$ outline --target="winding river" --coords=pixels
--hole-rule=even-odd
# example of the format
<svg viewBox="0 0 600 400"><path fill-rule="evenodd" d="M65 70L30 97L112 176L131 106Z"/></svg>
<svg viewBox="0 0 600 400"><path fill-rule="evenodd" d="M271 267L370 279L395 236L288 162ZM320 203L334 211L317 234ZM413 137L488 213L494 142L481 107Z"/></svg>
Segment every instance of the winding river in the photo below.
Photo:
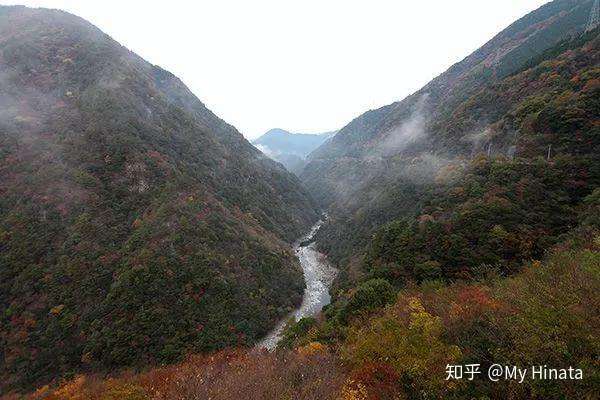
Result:
<svg viewBox="0 0 600 400"><path fill-rule="evenodd" d="M309 233L296 242L294 249L303 270L304 278L306 287L304 292L302 305L285 318L259 343L257 347L273 350L281 338L286 325L290 318L294 318L297 321L305 317L314 316L320 312L324 306L330 303L331 299L329 289L335 277L337 270L328 263L326 256L316 250L315 242L311 240L324 223L324 219L320 219L311 229Z"/></svg>

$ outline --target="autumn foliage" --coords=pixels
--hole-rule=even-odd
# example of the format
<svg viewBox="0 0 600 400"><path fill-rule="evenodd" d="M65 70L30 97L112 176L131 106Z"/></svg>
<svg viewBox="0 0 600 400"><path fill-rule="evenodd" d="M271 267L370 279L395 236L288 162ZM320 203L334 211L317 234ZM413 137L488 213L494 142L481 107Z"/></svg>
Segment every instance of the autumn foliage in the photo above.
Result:
<svg viewBox="0 0 600 400"><path fill-rule="evenodd" d="M79 376L62 384L57 388L44 387L29 396L28 399L63 400L130 400L211 399L218 400L247 398L264 400L281 399L336 399L344 380L344 374L339 362L330 351L317 345L309 350L285 351L274 353L245 350L226 350L211 355L190 357L185 362L171 366L159 368L141 374L125 374L119 377L103 379L99 376Z"/></svg>

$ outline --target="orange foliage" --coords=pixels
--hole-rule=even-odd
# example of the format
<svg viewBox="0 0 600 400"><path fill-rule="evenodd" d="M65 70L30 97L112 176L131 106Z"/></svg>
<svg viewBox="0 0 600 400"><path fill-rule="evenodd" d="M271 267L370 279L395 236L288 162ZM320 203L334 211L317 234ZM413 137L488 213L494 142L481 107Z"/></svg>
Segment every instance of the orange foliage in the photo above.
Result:
<svg viewBox="0 0 600 400"><path fill-rule="evenodd" d="M369 400L374 400L399 399L398 394L403 392L400 386L400 377L393 367L385 363L381 363L367 362L360 368L354 371L350 377L350 382L353 382L352 386L356 389L360 387L364 388L365 398Z"/></svg>
<svg viewBox="0 0 600 400"><path fill-rule="evenodd" d="M596 78L597 79L591 79L588 81L587 82L582 91L584 92L596 90L599 88L600 88L600 79Z"/></svg>
<svg viewBox="0 0 600 400"><path fill-rule="evenodd" d="M340 397L345 376L341 367L326 347L320 344L310 344L298 351L280 351L273 353L245 350L228 350L209 355L197 355L180 364L154 369L145 373L125 375L118 378L105 379L95 376L79 376L53 390L46 387L40 389L26 398L33 400L128 400L209 399L218 400L248 398L269 400L283 398L295 398L319 400L336 399Z"/></svg>

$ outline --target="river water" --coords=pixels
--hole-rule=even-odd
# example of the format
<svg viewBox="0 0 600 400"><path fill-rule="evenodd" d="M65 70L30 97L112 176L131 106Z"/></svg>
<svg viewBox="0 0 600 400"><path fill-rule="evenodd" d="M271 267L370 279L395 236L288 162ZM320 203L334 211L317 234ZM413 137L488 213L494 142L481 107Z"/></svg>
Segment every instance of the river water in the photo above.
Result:
<svg viewBox="0 0 600 400"><path fill-rule="evenodd" d="M331 300L329 289L335 277L337 270L331 266L327 260L325 255L317 251L315 241L308 244L323 224L325 220L319 220L311 229L309 233L296 242L294 246L294 250L303 270L304 278L306 287L304 293L302 303L299 308L294 311L280 322L258 345L258 347L273 350L281 338L286 325L292 317L297 321L303 318L317 315L325 305L329 304Z"/></svg>

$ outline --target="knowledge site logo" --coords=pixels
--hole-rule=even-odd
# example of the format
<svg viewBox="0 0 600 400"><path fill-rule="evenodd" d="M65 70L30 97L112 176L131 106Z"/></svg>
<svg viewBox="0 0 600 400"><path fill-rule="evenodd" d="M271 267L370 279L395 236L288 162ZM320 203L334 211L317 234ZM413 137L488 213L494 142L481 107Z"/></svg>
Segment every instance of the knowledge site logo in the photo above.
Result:
<svg viewBox="0 0 600 400"><path fill-rule="evenodd" d="M530 366L525 368L512 365L492 364L487 370L487 377L490 381L497 382L503 380L505 381L512 380L522 384L526 379L535 380L583 380L583 373L582 369L570 367L564 368L552 368L545 365ZM446 380L460 380L465 379L470 381L482 373L480 364L474 364L454 365L448 364L446 367Z"/></svg>

